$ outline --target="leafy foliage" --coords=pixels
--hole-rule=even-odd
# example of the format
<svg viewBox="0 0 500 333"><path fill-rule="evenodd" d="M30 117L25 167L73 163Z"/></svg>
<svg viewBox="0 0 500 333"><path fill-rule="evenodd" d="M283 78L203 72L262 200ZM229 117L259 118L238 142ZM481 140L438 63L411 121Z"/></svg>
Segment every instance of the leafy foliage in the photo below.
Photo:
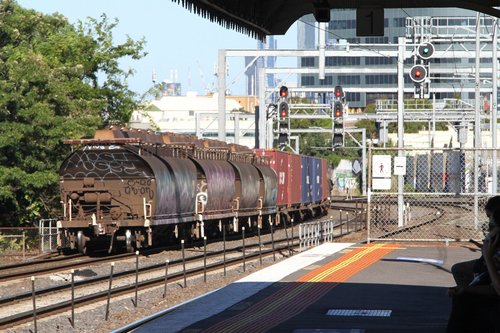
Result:
<svg viewBox="0 0 500 333"><path fill-rule="evenodd" d="M134 42L129 38L122 44L114 46L112 30L118 25L116 20L110 23L104 14L99 20L90 18L86 23L79 22L76 27L68 23L66 18L59 14L47 15L22 8L14 0L3 0L0 5L0 225L17 225L48 216L59 206L57 196L58 177L57 170L68 150L63 143L64 139L91 136L96 129L110 123L127 121L135 105L135 94L128 89L126 79L133 72L120 70L118 60L126 56L138 59L143 56L144 41Z"/></svg>

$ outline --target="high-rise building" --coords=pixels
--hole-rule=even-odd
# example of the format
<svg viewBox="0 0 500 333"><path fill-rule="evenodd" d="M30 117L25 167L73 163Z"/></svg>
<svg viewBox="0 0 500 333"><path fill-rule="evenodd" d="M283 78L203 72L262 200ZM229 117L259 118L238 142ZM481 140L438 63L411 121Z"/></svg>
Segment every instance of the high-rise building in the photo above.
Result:
<svg viewBox="0 0 500 333"><path fill-rule="evenodd" d="M249 66L248 67L245 72L246 76L246 90L247 95L254 96L258 96L258 89L259 85L258 78L258 69L267 67L268 68L273 68L275 65L276 57L272 56L264 57L259 57L255 59L255 57L245 57L245 66ZM272 50L277 48L277 42L273 36L267 36L266 42L258 41L257 48L260 50L264 50L268 49ZM274 75L270 74L271 75L267 75L267 80L266 85L271 87L276 85Z"/></svg>
<svg viewBox="0 0 500 333"><path fill-rule="evenodd" d="M474 88L475 43L476 31L476 12L457 8L423 8L419 9L384 9L384 35L379 37L357 37L356 32L356 9L331 10L331 20L326 26L326 30L320 31L319 26L312 15L305 16L298 23L298 49L318 49L319 34L325 34L326 50L357 48L363 48L370 52L372 45L385 44L389 47L394 44L393 50L397 50L398 37L406 37L408 50L413 46L416 52L418 43L425 41L431 42L440 55L429 58L430 74L430 91L437 99L450 98L472 99L475 95ZM345 56L326 56L325 67L334 70L321 81L316 73L299 74L299 85L303 87L320 87L342 85L346 93L346 98L351 108L363 108L368 104L379 98L396 98L397 76L395 69L397 65L397 58L384 56ZM491 36L494 19L488 15L480 14L481 52L489 52L490 57L482 56L480 60L482 85L481 94L489 97L487 86L491 87L491 60ZM415 64L414 56L405 59L405 96L413 95L414 85L408 74L410 68ZM318 57L300 57L299 67L318 67ZM343 69L342 73L335 73L335 68Z"/></svg>

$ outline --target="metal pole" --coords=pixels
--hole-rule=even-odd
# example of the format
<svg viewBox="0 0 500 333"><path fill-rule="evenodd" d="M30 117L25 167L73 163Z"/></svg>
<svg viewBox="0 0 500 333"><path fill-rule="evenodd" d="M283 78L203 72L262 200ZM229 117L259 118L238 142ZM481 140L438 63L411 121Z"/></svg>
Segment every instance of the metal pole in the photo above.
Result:
<svg viewBox="0 0 500 333"><path fill-rule="evenodd" d="M350 231L350 226L349 217L349 213L350 212L346 211L346 218L347 232L349 235Z"/></svg>
<svg viewBox="0 0 500 333"><path fill-rule="evenodd" d="M74 275L75 271L73 268L71 271L71 305L72 309L71 322L73 329L75 326L75 320L74 297Z"/></svg>
<svg viewBox="0 0 500 333"><path fill-rule="evenodd" d="M272 249L273 257L273 261L276 261L275 249L274 244L273 225L272 222L271 217L269 217L270 231L271 235Z"/></svg>
<svg viewBox="0 0 500 333"><path fill-rule="evenodd" d="M184 288L188 287L187 286L186 270L185 259L185 255L184 240L181 240L182 258L183 266L183 270Z"/></svg>
<svg viewBox="0 0 500 333"><path fill-rule="evenodd" d="M239 125L240 117L240 113L238 112L236 113L234 113L234 142L235 144L239 144L240 140L240 123Z"/></svg>
<svg viewBox="0 0 500 333"><path fill-rule="evenodd" d="M368 170L368 179L367 200L366 220L367 236L367 243L370 244L371 232L371 185L372 179L371 175L372 167L371 162L372 164L372 147L373 146L369 145L368 150L368 164L367 162Z"/></svg>
<svg viewBox="0 0 500 333"><path fill-rule="evenodd" d="M135 291L135 298L134 307L137 307L138 301L137 302L138 296L138 275L139 257L139 251L136 251L136 268Z"/></svg>
<svg viewBox="0 0 500 333"><path fill-rule="evenodd" d="M321 22L319 23L318 34L318 72L319 70L318 76L319 80L324 80L325 78L325 50L326 28L326 24L325 22Z"/></svg>
<svg viewBox="0 0 500 333"><path fill-rule="evenodd" d="M243 263L243 272L247 271L246 270L246 264L245 247L245 227L242 227L242 245Z"/></svg>
<svg viewBox="0 0 500 333"><path fill-rule="evenodd" d="M168 268L169 262L168 258L165 262L165 274L164 291L163 298L166 298L167 292L168 275Z"/></svg>
<svg viewBox="0 0 500 333"><path fill-rule="evenodd" d="M109 285L107 298L107 302L105 315L105 319L107 322L109 315L109 310L111 293L112 283L113 274L114 264L116 263L112 262L111 265L110 276L109 281Z"/></svg>
<svg viewBox="0 0 500 333"><path fill-rule="evenodd" d="M22 249L23 257L23 261L25 261L26 245L26 233L24 230L22 233Z"/></svg>
<svg viewBox="0 0 500 333"><path fill-rule="evenodd" d="M224 276L226 276L226 226L224 222L223 227L223 254L224 272Z"/></svg>
<svg viewBox="0 0 500 333"><path fill-rule="evenodd" d="M406 46L404 37L399 37L398 40L398 92L398 122L397 120L398 128L398 157L404 157L403 152L404 144L403 140L404 132L404 54ZM398 226L403 227L404 211L404 199L403 195L404 183L404 179L402 175L398 175Z"/></svg>
<svg viewBox="0 0 500 333"><path fill-rule="evenodd" d="M432 110L432 135L431 144L432 142L431 148L434 148L435 146L435 139L436 123L435 119L436 103L435 93L433 93Z"/></svg>
<svg viewBox="0 0 500 333"><path fill-rule="evenodd" d="M477 229L479 224L478 215L478 199L479 181L480 163L479 159L480 157L478 148L481 148L480 127L480 78L479 74L480 68L480 16L479 11L476 16L476 50L475 57L476 55L475 64L475 111L474 134L474 147L476 148L474 151L474 224Z"/></svg>
<svg viewBox="0 0 500 333"><path fill-rule="evenodd" d="M37 331L37 317L36 300L35 281L35 277L33 276L31 277L32 285L32 292L33 310L34 329L34 332L36 333Z"/></svg>
<svg viewBox="0 0 500 333"><path fill-rule="evenodd" d="M51 252L52 248L52 233L53 229L52 224L53 221L49 219L49 230L48 228L49 232L49 249Z"/></svg>
<svg viewBox="0 0 500 333"><path fill-rule="evenodd" d="M259 121L256 125L259 129L258 134L259 132L259 138L258 136L259 143L257 148L268 148L272 147L272 130L270 131L270 135L271 141L270 139L270 143L267 138L267 112L265 96L266 92L265 68L258 68L258 86L259 104L259 108L260 114ZM271 125L272 127L272 120Z"/></svg>
<svg viewBox="0 0 500 333"><path fill-rule="evenodd" d="M362 128L362 145L363 143L362 152L362 184L362 194L365 195L367 194L367 162L366 151L367 147L366 132L366 128Z"/></svg>
<svg viewBox="0 0 500 333"><path fill-rule="evenodd" d="M287 241L287 246L289 254L290 257L291 255L290 241L287 228L286 219L287 219L286 215L283 219L284 228L285 230L285 234Z"/></svg>
<svg viewBox="0 0 500 333"><path fill-rule="evenodd" d="M497 178L497 127L498 129L497 120L497 92L498 88L497 84L498 70L497 45L497 25L499 19L495 18L493 27L492 58L493 69L492 82L493 83L492 90L493 90L492 97L491 113L492 115L492 146L493 150L492 155L492 191L494 195L497 194L498 181Z"/></svg>
<svg viewBox="0 0 500 333"><path fill-rule="evenodd" d="M221 141L226 141L226 119L225 115L226 105L226 69L227 65L226 60L226 49L219 49L218 54L218 69L217 73L218 79L218 139Z"/></svg>
<svg viewBox="0 0 500 333"><path fill-rule="evenodd" d="M45 252L44 247L44 233L42 225L43 225L44 220L42 218L39 222L38 229L41 240L39 246L41 254Z"/></svg>
<svg viewBox="0 0 500 333"><path fill-rule="evenodd" d="M206 254L207 254L206 250L207 240L206 236L202 239L204 239L204 282L206 282L207 281L206 276Z"/></svg>
<svg viewBox="0 0 500 333"><path fill-rule="evenodd" d="M259 244L259 261L262 266L262 250L261 235L261 231L260 233L261 226L259 225L258 224L257 229Z"/></svg>

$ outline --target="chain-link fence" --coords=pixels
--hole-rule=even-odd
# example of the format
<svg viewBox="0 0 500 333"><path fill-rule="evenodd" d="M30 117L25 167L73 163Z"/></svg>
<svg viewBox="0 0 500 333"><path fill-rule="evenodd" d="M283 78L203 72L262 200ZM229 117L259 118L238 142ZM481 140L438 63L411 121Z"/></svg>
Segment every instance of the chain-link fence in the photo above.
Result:
<svg viewBox="0 0 500 333"><path fill-rule="evenodd" d="M457 149L449 148L441 149L427 148L419 149L403 148L400 153L398 148L369 148L368 183L371 192L369 196L369 209L368 240L404 240L445 241L482 240L488 221L483 209L487 200L498 193L498 169L496 149Z"/></svg>

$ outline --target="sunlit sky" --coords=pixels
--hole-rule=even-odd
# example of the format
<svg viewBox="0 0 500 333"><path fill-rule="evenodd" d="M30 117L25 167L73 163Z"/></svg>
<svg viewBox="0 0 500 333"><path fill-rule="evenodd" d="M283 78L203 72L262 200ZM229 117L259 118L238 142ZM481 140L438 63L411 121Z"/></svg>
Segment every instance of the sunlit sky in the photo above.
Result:
<svg viewBox="0 0 500 333"><path fill-rule="evenodd" d="M104 12L110 20L116 18L120 21L113 34L116 42L122 41L127 35L136 40L145 37L147 56L139 61L127 60L122 62L124 68L132 67L137 73L128 81L130 89L142 95L152 86L152 75L155 71L157 81L176 79L182 84L182 92L193 91L203 94L207 87L216 87L214 72L219 49L256 49L257 40L232 30L228 30L193 13L172 0L146 0L142 1L122 0L87 0L83 1L67 0L16 0L21 6L39 11L46 14L60 13L67 17L70 23L75 23L79 20L85 21L87 17L97 18ZM245 94L245 76L240 74L244 68L244 60L240 58L230 58L228 84L232 94ZM296 48L296 24L294 24L284 36L276 36L279 48Z"/></svg>

